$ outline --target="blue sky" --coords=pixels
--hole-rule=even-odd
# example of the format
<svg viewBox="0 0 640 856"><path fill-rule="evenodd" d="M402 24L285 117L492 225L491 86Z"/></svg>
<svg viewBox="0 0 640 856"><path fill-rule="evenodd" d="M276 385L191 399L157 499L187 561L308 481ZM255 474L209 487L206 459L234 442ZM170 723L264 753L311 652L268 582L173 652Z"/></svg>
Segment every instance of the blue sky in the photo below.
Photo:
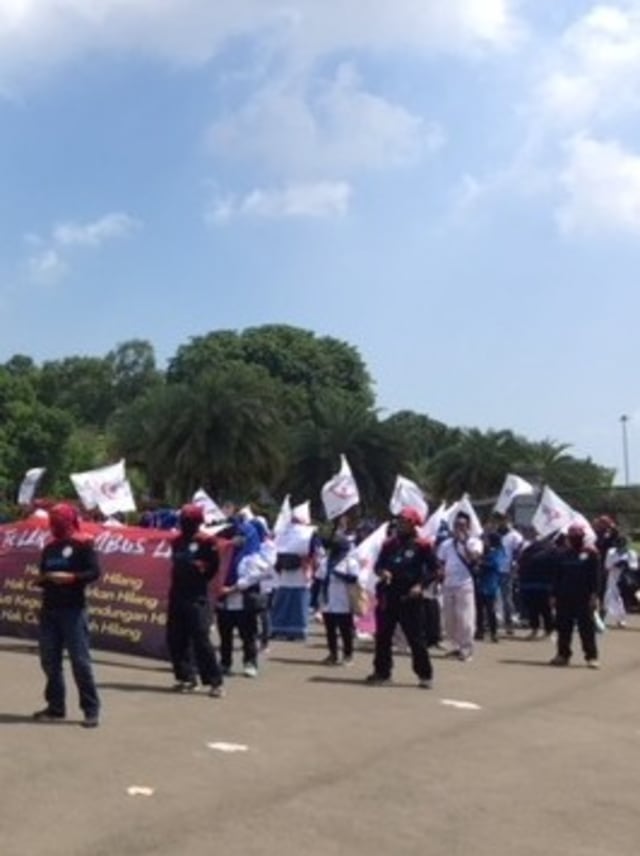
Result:
<svg viewBox="0 0 640 856"><path fill-rule="evenodd" d="M358 347L375 379L379 405L388 412L407 407L454 425L513 429L535 440L548 437L573 444L574 453L620 469L622 456L620 415L628 413L631 480L640 480L640 395L636 384L635 331L640 298L640 0L273 0L237 0L232 5L192 0L0 0L0 361L24 352L41 361L79 353L103 355L117 343L136 336L152 340L161 363L194 334L273 322L291 323L345 339Z"/></svg>

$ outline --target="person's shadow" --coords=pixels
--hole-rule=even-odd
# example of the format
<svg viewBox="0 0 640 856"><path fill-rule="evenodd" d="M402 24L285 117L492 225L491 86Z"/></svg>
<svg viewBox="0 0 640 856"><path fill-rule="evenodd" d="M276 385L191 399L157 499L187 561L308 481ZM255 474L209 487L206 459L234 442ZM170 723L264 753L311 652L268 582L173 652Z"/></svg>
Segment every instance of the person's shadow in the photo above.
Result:
<svg viewBox="0 0 640 856"><path fill-rule="evenodd" d="M5 713L0 713L0 725L25 724L41 727L48 725L52 725L58 727L65 725L72 725L76 726L78 723L72 720L64 719L57 720L53 722L43 722L35 720L32 715Z"/></svg>

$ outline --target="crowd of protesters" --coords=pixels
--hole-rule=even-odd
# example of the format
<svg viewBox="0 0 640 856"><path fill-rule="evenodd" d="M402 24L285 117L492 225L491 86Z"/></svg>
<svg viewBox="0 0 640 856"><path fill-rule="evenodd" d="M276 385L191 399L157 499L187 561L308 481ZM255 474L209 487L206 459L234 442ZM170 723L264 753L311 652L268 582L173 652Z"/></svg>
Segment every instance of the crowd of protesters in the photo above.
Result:
<svg viewBox="0 0 640 856"><path fill-rule="evenodd" d="M472 533L470 515L461 510L429 539L423 537L421 511L407 506L390 521L373 567L369 592L374 645L373 666L367 684L382 685L392 680L394 650L407 646L419 688L431 688L434 673L429 649L442 648L445 657L468 663L477 643L487 639L492 643L521 631L531 640L554 637L556 649L550 665L565 666L572 660L572 636L576 627L587 667L599 668L597 631L606 625L622 628L640 587L637 554L612 520L603 516L593 522L594 542L581 525L572 524L564 531L541 539L530 529L516 530L506 515L493 515L481 535ZM144 517L139 524L171 530L171 569L168 581L167 640L177 692L190 693L202 685L215 699L225 695L225 679L233 674L234 634L241 642L242 672L248 678L258 677L260 653L267 650L271 639L306 640L311 620L324 623L328 666L349 666L353 661L363 590L358 548L375 528L346 515L334 520L324 536L294 517L289 523L285 549L274 537L267 520L227 506L226 519L211 530L199 505L187 504L182 509ZM68 650L86 727L99 724L100 703L91 667L85 590L101 573L91 540L82 531L75 507L62 503L48 509L51 538L42 553L38 583L44 589L39 629L41 662L46 679L46 707L33 716L48 722L66 717L66 699L62 667L63 651ZM212 643L212 626L216 625L219 649Z"/></svg>

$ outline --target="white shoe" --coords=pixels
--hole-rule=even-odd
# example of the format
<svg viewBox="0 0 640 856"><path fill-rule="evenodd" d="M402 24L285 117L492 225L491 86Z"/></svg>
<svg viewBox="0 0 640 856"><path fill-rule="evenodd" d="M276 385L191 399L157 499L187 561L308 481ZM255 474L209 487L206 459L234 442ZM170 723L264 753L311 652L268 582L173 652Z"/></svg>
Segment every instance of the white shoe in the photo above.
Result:
<svg viewBox="0 0 640 856"><path fill-rule="evenodd" d="M248 664L244 666L243 673L245 677L250 678L256 678L258 675L258 670L256 666L252 664Z"/></svg>

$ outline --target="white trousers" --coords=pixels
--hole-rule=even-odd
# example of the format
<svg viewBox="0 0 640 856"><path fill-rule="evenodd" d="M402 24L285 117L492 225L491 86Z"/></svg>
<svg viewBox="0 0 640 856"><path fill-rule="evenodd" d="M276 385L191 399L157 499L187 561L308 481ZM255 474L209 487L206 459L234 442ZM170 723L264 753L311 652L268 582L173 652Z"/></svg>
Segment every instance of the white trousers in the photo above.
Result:
<svg viewBox="0 0 640 856"><path fill-rule="evenodd" d="M469 582L457 587L443 588L443 613L445 634L455 649L466 655L470 655L473 650L473 643L476 620L476 612L473 582Z"/></svg>
<svg viewBox="0 0 640 856"><path fill-rule="evenodd" d="M617 624L624 621L626 617L626 613L622 597L618 587L618 583L621 572L619 568L614 568L608 572L606 589L604 599L605 623L610 624Z"/></svg>

